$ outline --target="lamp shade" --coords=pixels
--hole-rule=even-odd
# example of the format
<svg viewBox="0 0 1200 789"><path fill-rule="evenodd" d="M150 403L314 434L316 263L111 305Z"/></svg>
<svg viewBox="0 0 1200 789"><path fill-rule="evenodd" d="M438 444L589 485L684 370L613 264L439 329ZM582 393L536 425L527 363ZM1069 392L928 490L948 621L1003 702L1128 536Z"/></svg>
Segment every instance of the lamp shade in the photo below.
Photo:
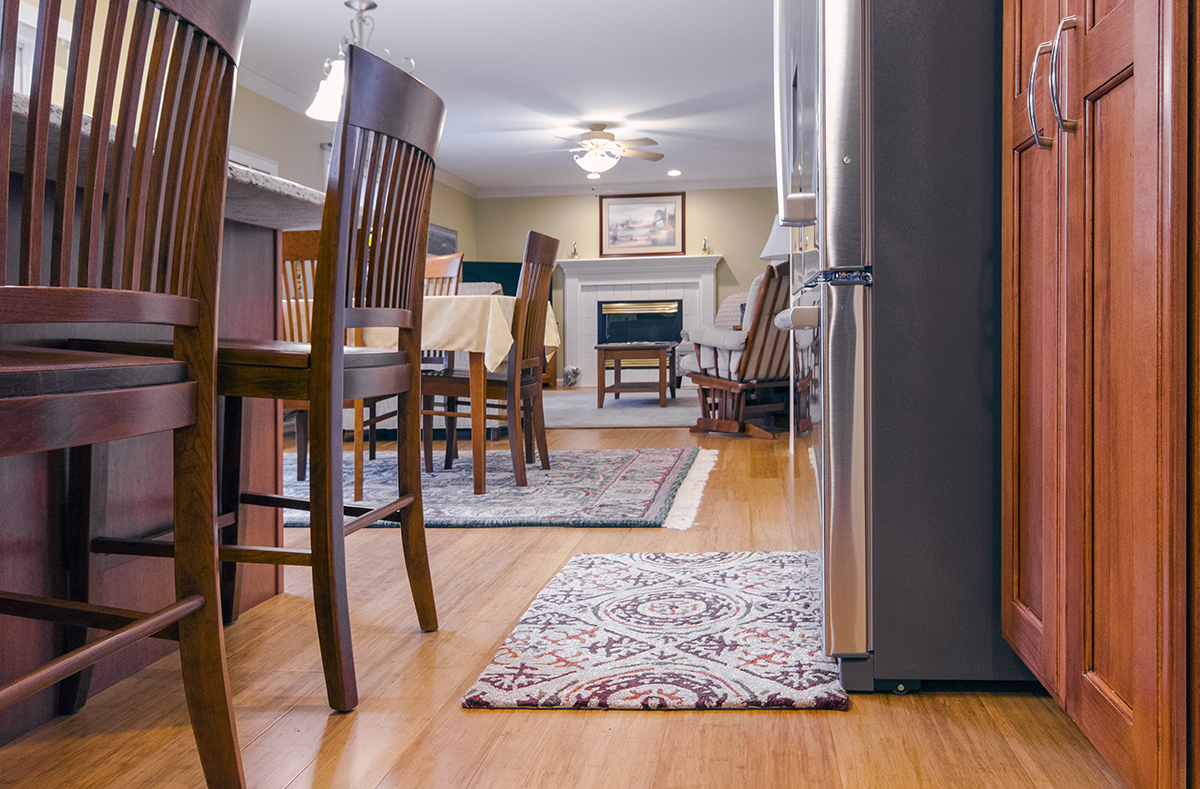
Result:
<svg viewBox="0 0 1200 789"><path fill-rule="evenodd" d="M327 61L328 73L321 83L313 101L305 113L308 117L318 120L336 122L340 113L345 81L345 59L340 55L336 60Z"/></svg>
<svg viewBox="0 0 1200 789"><path fill-rule="evenodd" d="M777 213L772 224L769 236L760 256L761 260L782 260L787 259L793 250L792 243L792 228L780 226L779 217Z"/></svg>

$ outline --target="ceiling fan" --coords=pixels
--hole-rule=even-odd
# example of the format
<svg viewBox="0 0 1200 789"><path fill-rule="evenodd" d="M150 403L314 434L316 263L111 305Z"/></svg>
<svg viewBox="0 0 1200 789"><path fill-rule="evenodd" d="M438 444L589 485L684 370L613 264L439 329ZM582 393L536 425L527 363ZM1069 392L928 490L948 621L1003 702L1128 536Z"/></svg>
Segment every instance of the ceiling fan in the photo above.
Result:
<svg viewBox="0 0 1200 789"><path fill-rule="evenodd" d="M590 131L581 134L579 138L579 147L569 149L570 152L582 152L574 157L574 161L582 168L588 171L588 179L598 179L601 173L610 169L623 157L638 158L656 162L664 157L662 153L639 150L644 146L657 145L657 141L647 137L617 141L613 133L605 131L606 124L599 123L590 125Z"/></svg>

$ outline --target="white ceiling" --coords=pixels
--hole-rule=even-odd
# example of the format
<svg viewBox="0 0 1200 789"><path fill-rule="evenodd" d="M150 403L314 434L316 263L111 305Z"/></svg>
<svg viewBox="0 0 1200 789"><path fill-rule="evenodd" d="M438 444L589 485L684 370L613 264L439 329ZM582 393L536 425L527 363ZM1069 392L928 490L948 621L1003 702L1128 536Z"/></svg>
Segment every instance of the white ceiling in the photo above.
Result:
<svg viewBox="0 0 1200 789"><path fill-rule="evenodd" d="M395 63L407 56L416 60L415 75L437 92L447 104L447 118L437 166L467 182L477 197L769 186L773 177L771 0L602 0L592 3L561 0L378 0L369 48L377 54L388 48ZM239 83L300 113L306 108L323 74L324 59L336 55L339 37L349 33L353 13L339 0L253 0L242 54ZM659 163L626 158L598 180L587 180L570 153L549 151L573 147L556 136L576 137L595 122L605 122L619 139L648 136L660 143L648 149L665 154ZM671 168L683 171L677 179L665 176Z"/></svg>

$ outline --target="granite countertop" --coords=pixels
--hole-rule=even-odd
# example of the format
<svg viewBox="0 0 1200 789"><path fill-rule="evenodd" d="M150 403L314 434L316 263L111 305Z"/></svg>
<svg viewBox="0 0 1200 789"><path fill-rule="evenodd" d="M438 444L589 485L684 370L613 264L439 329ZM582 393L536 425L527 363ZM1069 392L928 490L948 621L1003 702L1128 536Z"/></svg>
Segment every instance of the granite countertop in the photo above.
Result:
<svg viewBox="0 0 1200 789"><path fill-rule="evenodd" d="M230 162L228 171L227 190L225 206L226 219L263 227L287 230L320 228L322 218L324 194L314 189Z"/></svg>

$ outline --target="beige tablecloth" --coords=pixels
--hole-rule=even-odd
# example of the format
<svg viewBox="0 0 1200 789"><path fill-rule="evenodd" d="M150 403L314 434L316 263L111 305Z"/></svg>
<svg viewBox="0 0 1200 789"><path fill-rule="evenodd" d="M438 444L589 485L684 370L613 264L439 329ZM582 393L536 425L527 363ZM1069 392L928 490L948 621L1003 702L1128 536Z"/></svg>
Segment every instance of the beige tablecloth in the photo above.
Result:
<svg viewBox="0 0 1200 789"><path fill-rule="evenodd" d="M460 296L428 296L423 299L422 348L428 350L450 350L484 353L484 366L490 371L496 371L505 360L513 343L512 323L516 300L513 296L495 295L464 295ZM373 347L396 348L396 329L367 328L363 330L365 344ZM552 306L548 304L545 334L545 347L557 348L561 342Z"/></svg>

